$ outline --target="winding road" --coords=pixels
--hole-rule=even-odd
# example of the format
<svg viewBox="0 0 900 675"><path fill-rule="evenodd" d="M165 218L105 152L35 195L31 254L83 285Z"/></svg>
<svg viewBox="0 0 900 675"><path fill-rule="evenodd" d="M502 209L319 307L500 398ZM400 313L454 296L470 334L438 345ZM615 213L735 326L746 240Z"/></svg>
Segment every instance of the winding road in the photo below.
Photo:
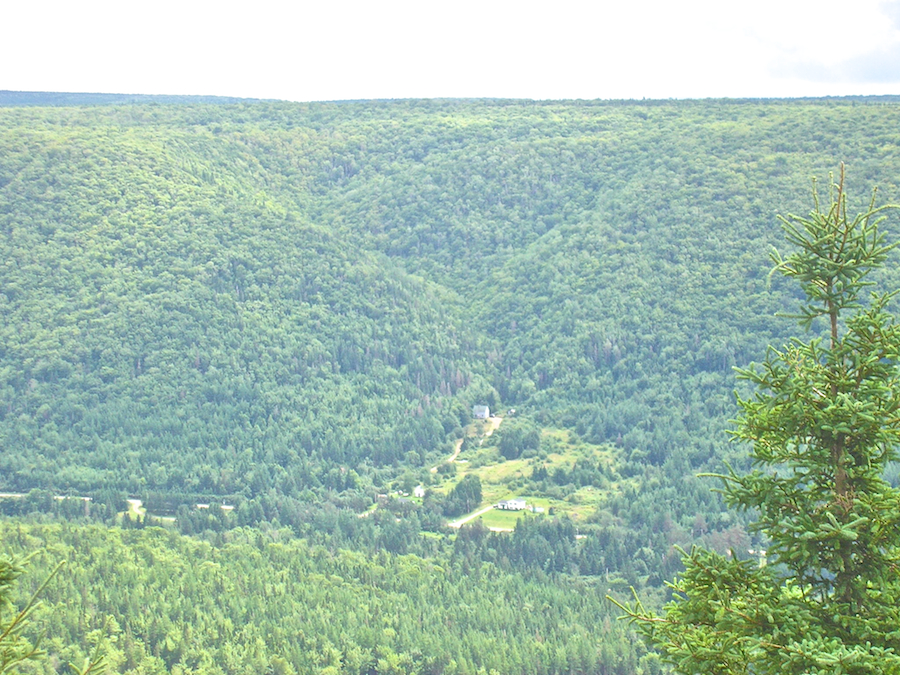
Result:
<svg viewBox="0 0 900 675"><path fill-rule="evenodd" d="M486 430L481 440L489 436L498 429L503 420L501 417L493 417L486 420L491 424L490 428ZM456 441L454 451L448 459L443 463L454 463L459 456L464 439L463 438ZM430 473L436 473L439 465L431 468Z"/></svg>

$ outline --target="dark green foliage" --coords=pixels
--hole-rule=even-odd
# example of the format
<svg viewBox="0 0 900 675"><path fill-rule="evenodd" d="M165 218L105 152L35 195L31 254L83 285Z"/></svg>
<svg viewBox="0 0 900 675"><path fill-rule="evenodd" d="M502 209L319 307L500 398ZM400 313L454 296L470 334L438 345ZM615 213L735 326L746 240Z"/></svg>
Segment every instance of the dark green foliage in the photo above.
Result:
<svg viewBox="0 0 900 675"><path fill-rule="evenodd" d="M265 196L256 161L239 139L217 142L212 134L160 129L154 124L123 130L93 124L62 131L38 124L26 132L13 121L0 136L6 178L0 182L0 270L3 347L0 351L0 434L5 450L2 460L5 487L92 490L105 485L137 493L144 489L226 495L245 488L256 494L273 488L291 495L316 484L323 472L335 466L386 465L440 449L448 428L458 425L448 398L472 381L461 358L465 343L435 287L402 273L379 257L346 246L332 234L300 220L298 212Z"/></svg>
<svg viewBox="0 0 900 675"><path fill-rule="evenodd" d="M733 369L789 335L771 315L794 305L795 290L766 275L765 251L779 240L773 205L798 211L807 178L846 158L859 185L878 180L891 200L900 195L900 111L894 99L843 101L594 102L414 101L331 104L142 105L0 109L0 489L35 493L26 499L0 501L3 512L111 520L122 495L142 496L187 532L222 541L235 526L280 525L327 548L431 554L445 545L412 533L445 531L444 503L435 491L420 507L391 503L376 515L359 519L380 492L425 475L449 455L478 402L501 412L513 405L537 427L566 427L590 443L614 445L609 465L585 457L541 474L548 446L534 446L532 430L503 446L509 456L534 454L529 487L558 500L586 486L596 490L597 513L578 523L578 541L566 543L565 525L530 524L506 539L488 535L461 559L541 573L599 576L611 586L657 584L680 564L671 544L748 549L747 514L732 514L693 474L720 468L723 457L743 471L742 449L724 443L725 422L735 414ZM62 492L94 496L88 515L79 502L51 499ZM900 287L900 267L890 264L872 275ZM237 505L234 512L196 510L195 504L224 501ZM460 512L477 501L470 494L449 507ZM509 418L494 441L517 434ZM435 481L456 470L456 464L441 463Z"/></svg>
<svg viewBox="0 0 900 675"><path fill-rule="evenodd" d="M460 481L449 493L444 503L444 511L447 516L457 516L465 514L475 509L481 504L482 498L482 489L481 482L478 476L474 474L470 474L463 477Z"/></svg>
<svg viewBox="0 0 900 675"><path fill-rule="evenodd" d="M498 450L505 459L516 459L526 451L532 451L528 454L533 455L540 447L540 430L533 424L524 419L514 418L505 423L496 433Z"/></svg>
<svg viewBox="0 0 900 675"><path fill-rule="evenodd" d="M728 453L719 433L733 412L731 368L784 334L767 318L790 300L779 284L766 287L764 251L776 238L769 199L790 206L800 203L795 185L841 152L862 180L900 174L895 158L897 110L893 105L867 106L845 101L630 104L425 101L339 104L258 104L5 109L0 112L0 430L3 487L91 490L107 486L122 490L255 496L270 490L294 497L329 486L328 474L354 469L363 485L381 486L409 464L420 467L443 453L476 402L522 406L536 422L567 425L589 440L615 442L638 472L646 465L704 468Z"/></svg>
<svg viewBox="0 0 900 675"><path fill-rule="evenodd" d="M537 570L547 573L578 571L579 559L576 550L576 527L570 519L520 519L513 534L493 534L479 524L463 526L455 543L454 556L464 559L486 559L504 567L511 567L522 571Z"/></svg>
<svg viewBox="0 0 900 675"><path fill-rule="evenodd" d="M675 598L661 618L645 612L638 602L628 613L682 673L900 673L900 580L896 574L900 555L900 492L883 480L887 463L898 460L900 395L900 330L885 309L889 296L873 294L868 304L861 304L869 273L884 263L891 248L878 228L880 210L873 206L853 219L848 217L843 174L826 210L816 201L815 210L806 218L792 216L784 220L787 237L797 250L785 258L775 255L776 270L800 283L805 295L798 318L801 324L824 333L806 342L796 339L782 351L771 349L764 363L739 372L758 388L753 396L740 400L741 413L734 435L751 443L754 472L722 476L729 504L759 515L752 528L764 537L770 564L762 568L749 561L730 560L695 548L685 559L685 573L673 585Z"/></svg>

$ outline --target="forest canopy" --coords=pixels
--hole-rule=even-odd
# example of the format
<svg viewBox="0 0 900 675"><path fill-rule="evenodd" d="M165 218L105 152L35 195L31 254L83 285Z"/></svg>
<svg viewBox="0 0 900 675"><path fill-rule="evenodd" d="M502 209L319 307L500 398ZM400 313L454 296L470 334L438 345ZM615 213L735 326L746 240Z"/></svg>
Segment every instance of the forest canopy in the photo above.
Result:
<svg viewBox="0 0 900 675"><path fill-rule="evenodd" d="M727 452L721 431L733 411L731 366L751 360L786 329L770 316L789 303L790 292L766 282L765 252L777 239L773 203L792 210L812 174L825 174L842 157L861 185L878 177L888 198L896 192L896 106L839 102L684 102L640 104L421 101L347 104L257 104L0 109L0 312L3 316L0 358L0 433L3 488L182 492L258 495L270 489L291 495L319 486L330 469L343 466L368 479L384 466L420 466L447 451L475 402L522 408L541 424L561 424L596 442L613 442L640 464L684 463L694 469Z"/></svg>
<svg viewBox="0 0 900 675"><path fill-rule="evenodd" d="M658 672L659 664L621 632L601 637L588 618L609 615L594 599L634 585L659 602L681 562L672 544L745 552L765 543L748 514L734 513L697 473L746 468L746 447L728 442L726 430L748 388L732 371L790 338L791 324L774 316L797 305L798 289L769 274L768 250L781 241L777 212L803 212L811 179L847 162L849 195L878 183L888 203L900 195L900 121L895 99L772 101L564 102L435 100L296 104L271 102L131 101L0 108L0 492L4 545L22 552L38 546L80 561L48 599L60 637L53 653L73 659L106 614L118 617L110 659L126 672L229 671L341 672ZM447 522L513 496L530 504L522 513L488 514L457 529ZM469 594L467 574L484 580L502 598L522 591L522 605L503 606ZM288 655L265 642L285 615L298 648ZM900 288L894 251L872 279ZM209 583L242 600L227 608L206 596ZM504 631L542 637L530 644L503 645ZM241 602L245 597L284 602L252 628L268 608ZM359 609L341 635L335 606ZM90 550L121 552L114 570ZM474 405L487 405L498 417L474 422ZM543 632L542 613L559 621L559 631ZM896 486L896 464L887 465L885 480ZM412 646L441 636L431 652ZM137 617L149 602L156 620ZM288 590L293 572L306 581ZM321 607L322 622L303 613Z"/></svg>

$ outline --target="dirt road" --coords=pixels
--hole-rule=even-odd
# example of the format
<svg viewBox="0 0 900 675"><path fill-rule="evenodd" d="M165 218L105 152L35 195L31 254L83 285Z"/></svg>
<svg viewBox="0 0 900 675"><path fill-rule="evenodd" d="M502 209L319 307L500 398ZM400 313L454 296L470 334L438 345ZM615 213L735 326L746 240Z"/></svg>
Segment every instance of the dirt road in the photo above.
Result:
<svg viewBox="0 0 900 675"><path fill-rule="evenodd" d="M479 510L459 520L452 522L448 524L449 527L458 528L470 521L473 520L490 511L495 507L491 505Z"/></svg>
<svg viewBox="0 0 900 675"><path fill-rule="evenodd" d="M490 426L485 432L481 440L489 436L498 429L504 418L499 417L492 417L487 420ZM450 457L444 463L454 463L459 456L464 439L460 439L455 442L454 450ZM430 469L430 473L436 473L439 466L435 466Z"/></svg>

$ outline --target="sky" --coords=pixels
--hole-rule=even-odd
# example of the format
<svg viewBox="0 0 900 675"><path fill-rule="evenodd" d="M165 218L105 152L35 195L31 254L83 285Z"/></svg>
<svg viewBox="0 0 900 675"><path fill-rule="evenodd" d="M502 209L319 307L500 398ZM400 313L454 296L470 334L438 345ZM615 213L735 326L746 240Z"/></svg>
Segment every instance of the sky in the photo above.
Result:
<svg viewBox="0 0 900 675"><path fill-rule="evenodd" d="M628 2L465 0L271 1L179 0L2 0L3 37L0 41L0 90L33 91L213 95L305 101L363 99L486 97L540 99L629 99L790 97L900 94L900 0L817 1L759 0L738 3L727 0L632 0Z"/></svg>

